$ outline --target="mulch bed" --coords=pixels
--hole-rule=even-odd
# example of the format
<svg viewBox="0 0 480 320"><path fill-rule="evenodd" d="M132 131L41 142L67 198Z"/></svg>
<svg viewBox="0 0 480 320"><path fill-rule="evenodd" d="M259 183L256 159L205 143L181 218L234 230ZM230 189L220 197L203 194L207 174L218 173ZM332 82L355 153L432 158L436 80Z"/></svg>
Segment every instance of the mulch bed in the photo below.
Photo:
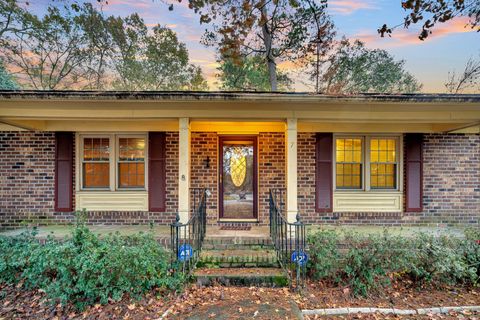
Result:
<svg viewBox="0 0 480 320"><path fill-rule="evenodd" d="M170 295L166 297L157 297L154 291L138 302L127 298L119 302L113 302L104 306L97 305L89 308L82 312L75 311L71 306L51 305L46 302L44 293L38 290L30 291L18 286L0 285L0 320L5 319L158 319L168 308L172 311L166 319L296 319L299 309L307 309L353 307L375 307L413 309L425 307L480 305L480 288L469 288L447 287L435 288L431 287L417 288L411 282L396 282L383 293L374 295L368 298L354 298L348 288L334 287L318 282L310 282L302 294L290 292L287 288L227 287L217 286L202 288L192 285L180 295ZM480 320L480 314L452 314L445 315L408 316L402 317L391 315L371 314L331 317L309 316L304 319L463 319Z"/></svg>

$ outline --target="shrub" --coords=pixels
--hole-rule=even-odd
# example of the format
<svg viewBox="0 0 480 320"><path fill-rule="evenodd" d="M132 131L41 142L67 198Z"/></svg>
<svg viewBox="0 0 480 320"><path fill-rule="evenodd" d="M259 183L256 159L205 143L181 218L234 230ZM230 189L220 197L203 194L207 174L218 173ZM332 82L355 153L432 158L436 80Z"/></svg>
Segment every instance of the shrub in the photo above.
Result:
<svg viewBox="0 0 480 320"><path fill-rule="evenodd" d="M310 270L310 275L315 279L334 279L337 273L340 263L340 256L338 248L339 244L339 239L336 233L331 230L322 230L312 234L308 237L308 241L310 249L310 258L309 262Z"/></svg>
<svg viewBox="0 0 480 320"><path fill-rule="evenodd" d="M2 249L14 243L13 249L0 253L3 262L6 257L5 264L0 265L0 280L12 282L23 280L27 288L42 288L53 303L73 303L77 308L82 309L86 306L98 303L105 304L110 299L117 301L127 294L134 298L138 298L142 294L153 289L168 291L178 289L183 280L180 274L172 274L169 269L169 259L167 254L149 233L126 237L115 234L100 238L91 232L83 225L77 225L73 230L71 238L63 242L59 242L50 237L44 245L37 245L35 240L30 237L22 240L1 238L0 245Z"/></svg>
<svg viewBox="0 0 480 320"><path fill-rule="evenodd" d="M27 265L31 253L40 245L34 238L37 233L35 228L31 230L26 230L17 237L12 237L0 236L0 282L3 282L11 284L15 282L20 278L21 274Z"/></svg>
<svg viewBox="0 0 480 320"><path fill-rule="evenodd" d="M351 287L355 295L364 295L388 285L392 277L407 277L419 284L429 283L438 284L467 284L474 285L478 284L480 277L480 246L473 240L478 234L472 236L467 233L466 238L462 239L448 236L436 237L431 235L421 234L410 237L394 236L389 234L385 231L382 235L362 235L354 233L339 235L333 231L321 230L308 236L309 249L311 258L308 266L310 275L315 279L322 279Z"/></svg>

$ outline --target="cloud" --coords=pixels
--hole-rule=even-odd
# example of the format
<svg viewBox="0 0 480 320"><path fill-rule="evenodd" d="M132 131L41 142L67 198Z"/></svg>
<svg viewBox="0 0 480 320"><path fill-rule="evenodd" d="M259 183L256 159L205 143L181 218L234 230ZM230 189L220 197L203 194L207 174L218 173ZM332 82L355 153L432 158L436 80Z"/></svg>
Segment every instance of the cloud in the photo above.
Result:
<svg viewBox="0 0 480 320"><path fill-rule="evenodd" d="M349 15L359 10L375 10L380 9L370 1L360 1L338 0L331 0L329 3L329 8L332 13L336 14L345 15Z"/></svg>
<svg viewBox="0 0 480 320"><path fill-rule="evenodd" d="M351 38L359 39L371 47L388 48L415 45L419 45L440 39L453 34L459 34L477 31L467 26L469 19L466 17L460 17L444 23L437 24L432 31L432 33L425 41L421 41L418 37L419 33L419 29L407 29L401 28L394 30L391 37L386 36L382 39L376 31L370 30L366 32L361 32L352 36Z"/></svg>

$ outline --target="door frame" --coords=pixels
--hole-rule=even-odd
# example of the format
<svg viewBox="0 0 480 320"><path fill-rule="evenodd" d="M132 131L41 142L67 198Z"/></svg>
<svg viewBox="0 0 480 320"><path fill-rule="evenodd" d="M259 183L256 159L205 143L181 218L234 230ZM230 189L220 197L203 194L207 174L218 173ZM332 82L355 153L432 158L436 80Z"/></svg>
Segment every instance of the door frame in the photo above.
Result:
<svg viewBox="0 0 480 320"><path fill-rule="evenodd" d="M218 146L218 158L219 168L218 173L219 207L219 219L230 220L237 220L241 221L243 220L247 221L253 219L258 220L258 136L254 135L219 135ZM223 193L223 181L222 177L223 173L223 165L224 161L223 156L223 147L225 141L251 141L253 144L253 217L250 219L246 219L224 218Z"/></svg>

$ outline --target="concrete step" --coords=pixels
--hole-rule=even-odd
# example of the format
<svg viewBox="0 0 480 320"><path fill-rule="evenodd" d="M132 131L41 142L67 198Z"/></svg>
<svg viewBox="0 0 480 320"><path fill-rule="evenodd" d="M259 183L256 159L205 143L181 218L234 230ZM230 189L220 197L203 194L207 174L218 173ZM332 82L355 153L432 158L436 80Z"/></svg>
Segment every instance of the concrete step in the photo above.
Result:
<svg viewBox="0 0 480 320"><path fill-rule="evenodd" d="M254 250L265 250L263 249L272 250L274 248L272 243L261 243L263 244L255 243L217 243L211 242L205 243L205 241L202 245L202 249L207 250L233 250L237 249Z"/></svg>
<svg viewBox="0 0 480 320"><path fill-rule="evenodd" d="M275 251L273 249L269 250L264 249L260 250L242 249L228 249L224 250L204 250L201 252L199 261L196 266L203 267L203 266L224 268L235 267L247 267L251 268L258 267L278 267L278 264Z"/></svg>
<svg viewBox="0 0 480 320"><path fill-rule="evenodd" d="M199 285L205 286L217 284L239 286L253 286L276 287L283 287L288 286L288 278L284 271L280 268L201 268L194 271L194 277Z"/></svg>
<svg viewBox="0 0 480 320"><path fill-rule="evenodd" d="M208 250L224 250L247 249L255 250L266 249L273 249L273 243L269 237L227 237L224 236L220 237L208 237L204 239L202 246L203 249Z"/></svg>

